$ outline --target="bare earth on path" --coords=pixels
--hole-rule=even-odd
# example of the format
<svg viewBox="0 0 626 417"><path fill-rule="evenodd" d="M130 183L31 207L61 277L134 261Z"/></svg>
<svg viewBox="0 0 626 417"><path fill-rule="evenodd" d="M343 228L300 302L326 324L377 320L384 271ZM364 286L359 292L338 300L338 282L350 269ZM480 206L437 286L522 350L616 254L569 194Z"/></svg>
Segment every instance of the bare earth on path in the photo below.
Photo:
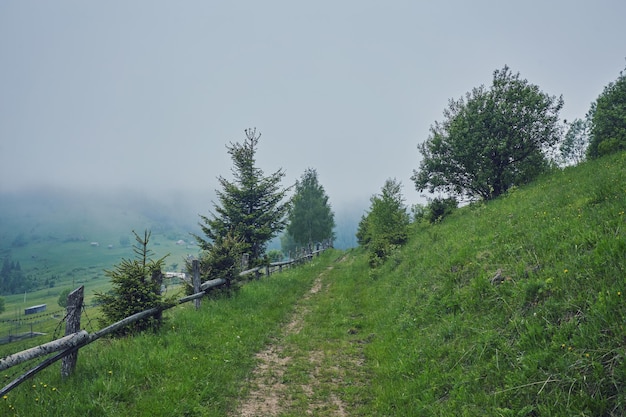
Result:
<svg viewBox="0 0 626 417"><path fill-rule="evenodd" d="M250 390L233 415L246 417L275 416L292 413L305 413L305 415L348 416L348 406L341 400L342 382L345 373L344 366L333 362L340 359L321 350L294 351L287 338L300 333L305 325L304 319L310 312L306 304L321 291L328 291L329 284L324 284L324 278L329 269L318 276L309 292L299 301L290 320L278 337L256 356L258 363L249 382ZM361 365L361 360L348 358L352 367ZM345 356L342 361L345 365Z"/></svg>

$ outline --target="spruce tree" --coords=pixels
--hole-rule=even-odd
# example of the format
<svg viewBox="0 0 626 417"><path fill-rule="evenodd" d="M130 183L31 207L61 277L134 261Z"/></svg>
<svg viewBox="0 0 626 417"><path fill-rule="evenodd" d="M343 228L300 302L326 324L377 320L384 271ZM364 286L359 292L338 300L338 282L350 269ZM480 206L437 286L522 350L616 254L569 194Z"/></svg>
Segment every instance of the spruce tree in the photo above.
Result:
<svg viewBox="0 0 626 417"><path fill-rule="evenodd" d="M287 227L287 231L297 246L303 246L334 238L333 230L335 226L334 217L333 213L323 186L319 183L316 170L310 168L305 171L300 180L296 182L296 189L289 215L289 223Z"/></svg>
<svg viewBox="0 0 626 417"><path fill-rule="evenodd" d="M200 227L206 237L195 236L201 248L207 251L216 250L215 246L224 241L226 236L230 236L240 242L240 251L249 255L250 266L258 265L261 261L269 241L282 231L286 224L286 215L289 203L284 201L288 190L280 187L280 183L285 174L282 168L268 176L264 176L263 171L257 167L255 157L259 140L261 136L255 129L245 129L246 139L241 143L231 143L227 148L233 162L233 181L221 176L217 178L222 189L216 191L218 203L213 203L214 211L208 216L201 215Z"/></svg>
<svg viewBox="0 0 626 417"><path fill-rule="evenodd" d="M163 307L173 300L164 300L161 294L162 279L161 270L166 256L155 261L150 258L152 254L148 247L151 232L145 231L143 238L133 231L137 243L133 248L135 255L135 259L124 259L111 270L105 270L105 274L111 279L112 289L106 293L96 293L95 299L101 308L103 316L100 320L102 325L107 326L134 314L159 306ZM156 330L162 323L162 318L160 313L138 321L119 331L117 335L123 335L133 333L151 328Z"/></svg>

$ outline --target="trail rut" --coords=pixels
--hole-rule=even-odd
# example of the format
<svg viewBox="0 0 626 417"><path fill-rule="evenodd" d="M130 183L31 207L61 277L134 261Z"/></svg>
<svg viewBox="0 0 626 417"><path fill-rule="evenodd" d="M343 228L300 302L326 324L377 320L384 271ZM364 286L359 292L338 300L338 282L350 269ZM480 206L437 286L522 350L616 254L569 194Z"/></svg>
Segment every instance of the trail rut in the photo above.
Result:
<svg viewBox="0 0 626 417"><path fill-rule="evenodd" d="M342 372L339 366L327 366L330 359L322 352L314 350L299 352L297 360L288 353L293 349L286 340L291 335L298 334L303 328L305 319L310 312L307 306L310 300L322 291L327 291L329 286L324 284L324 277L333 267L331 266L316 278L311 288L296 306L293 315L278 337L256 356L258 363L249 382L250 389L246 397L242 400L233 416L254 417L264 417L279 416L286 413L302 411L303 403L307 415L317 415L321 412L326 416L347 417L347 405L342 401L338 392L341 388L337 379L341 378ZM291 383L286 375L301 363L307 363L306 383ZM320 393L323 389L325 400L320 400ZM328 371L336 376L328 377Z"/></svg>

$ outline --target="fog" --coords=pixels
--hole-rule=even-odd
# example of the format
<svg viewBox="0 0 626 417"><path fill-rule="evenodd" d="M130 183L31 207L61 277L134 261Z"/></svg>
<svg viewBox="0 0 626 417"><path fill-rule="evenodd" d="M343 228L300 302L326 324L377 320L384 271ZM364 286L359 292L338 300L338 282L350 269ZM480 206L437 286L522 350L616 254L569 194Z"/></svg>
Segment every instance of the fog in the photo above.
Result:
<svg viewBox="0 0 626 417"><path fill-rule="evenodd" d="M441 117L448 101L492 80L493 71L507 65L550 95L564 95L563 119L582 118L605 85L616 79L625 64L625 1L537 1L517 2L463 1L419 2L415 1L221 2L189 1L82 2L61 0L52 2L4 1L0 6L0 193L34 190L67 190L104 196L116 189L168 203L196 222L198 213L207 214L219 175L230 176L231 162L224 145L244 139L244 128L255 127L262 133L256 163L267 175L281 168L286 171L285 185L291 184L309 167L315 168L336 212L363 211L388 177L402 181L407 204L423 201L409 178L419 163L417 145L428 137L430 126Z"/></svg>

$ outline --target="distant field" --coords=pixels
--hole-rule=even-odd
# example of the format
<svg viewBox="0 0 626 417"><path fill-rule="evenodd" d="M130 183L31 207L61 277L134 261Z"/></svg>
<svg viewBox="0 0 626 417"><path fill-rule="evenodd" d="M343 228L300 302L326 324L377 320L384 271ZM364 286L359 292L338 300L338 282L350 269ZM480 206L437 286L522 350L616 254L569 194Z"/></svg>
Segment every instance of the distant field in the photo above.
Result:
<svg viewBox="0 0 626 417"><path fill-rule="evenodd" d="M0 339L10 332L16 333L29 328L33 320L27 320L19 327L7 328L6 320L24 319L24 308L45 303L49 314L61 309L57 302L61 291L84 285L87 305L91 304L95 292L106 291L111 286L103 270L112 268L124 258L132 258L135 241L132 230L142 234L144 230L150 230L152 234L149 245L154 254L153 260L169 254L165 262L167 271L180 271L184 266L185 256L199 254L190 232L197 232L194 228L195 217L157 202L145 200L127 195L122 196L114 195L100 196L72 194L41 190L0 196L0 267L7 257L13 262L19 263L23 275L32 277L37 283L35 290L17 294L0 294L5 301L5 312L0 315ZM40 320L36 327L45 325Z"/></svg>

